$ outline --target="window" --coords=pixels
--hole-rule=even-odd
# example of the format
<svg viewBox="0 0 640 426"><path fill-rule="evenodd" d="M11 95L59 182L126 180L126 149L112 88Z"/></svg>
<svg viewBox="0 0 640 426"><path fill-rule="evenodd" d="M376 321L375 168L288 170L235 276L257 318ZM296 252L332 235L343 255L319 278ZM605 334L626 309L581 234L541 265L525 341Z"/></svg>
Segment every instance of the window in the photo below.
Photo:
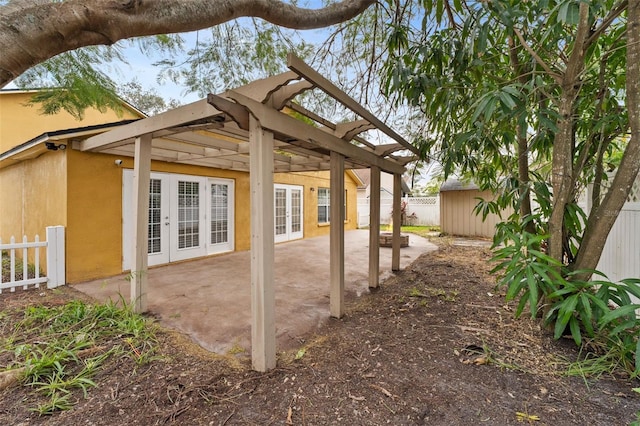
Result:
<svg viewBox="0 0 640 426"><path fill-rule="evenodd" d="M330 192L329 188L318 188L318 223L329 223L330 219Z"/></svg>
<svg viewBox="0 0 640 426"><path fill-rule="evenodd" d="M330 188L318 188L318 223L330 223ZM347 210L347 206L346 202L347 198L347 192L345 189L343 197L344 211L343 216L343 220L346 220Z"/></svg>

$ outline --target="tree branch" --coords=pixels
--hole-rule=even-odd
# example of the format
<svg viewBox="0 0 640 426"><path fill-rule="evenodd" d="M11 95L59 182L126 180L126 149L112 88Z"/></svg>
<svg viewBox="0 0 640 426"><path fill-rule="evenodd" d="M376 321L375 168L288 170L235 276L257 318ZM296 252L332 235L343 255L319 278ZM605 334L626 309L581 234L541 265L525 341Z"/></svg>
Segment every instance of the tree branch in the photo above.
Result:
<svg viewBox="0 0 640 426"><path fill-rule="evenodd" d="M599 27L598 27L593 31L591 33L585 42L584 49L586 50L593 42L597 40L602 33L624 12L628 5L628 0L623 0L615 6L603 20Z"/></svg>
<svg viewBox="0 0 640 426"><path fill-rule="evenodd" d="M39 0L16 0L0 7L0 88L30 68L60 53L91 45L110 45L120 40L133 37L184 32L206 28L241 17L258 17L280 26L298 29L308 29L324 27L351 19L373 4L375 0L343 0L319 9L305 9L277 0L131 0L115 1L93 0L69 0L62 2L54 2Z"/></svg>
<svg viewBox="0 0 640 426"><path fill-rule="evenodd" d="M556 83L560 84L562 80L561 76L557 73L553 72L549 66L538 54L531 46L527 43L522 34L517 28L513 28L514 33L515 33L524 49L528 52L545 71L556 81Z"/></svg>

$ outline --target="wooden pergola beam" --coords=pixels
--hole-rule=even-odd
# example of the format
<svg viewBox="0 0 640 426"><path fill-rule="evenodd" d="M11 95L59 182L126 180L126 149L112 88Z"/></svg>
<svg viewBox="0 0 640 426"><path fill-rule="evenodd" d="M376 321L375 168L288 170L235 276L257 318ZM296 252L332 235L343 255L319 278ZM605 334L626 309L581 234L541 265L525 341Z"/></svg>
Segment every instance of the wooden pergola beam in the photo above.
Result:
<svg viewBox="0 0 640 426"><path fill-rule="evenodd" d="M266 102L274 93L287 86L291 81L300 80L301 77L296 73L292 71L288 71L283 73L257 80L251 82L238 88L232 89L236 92L261 102ZM226 96L225 92L222 96Z"/></svg>
<svg viewBox="0 0 640 426"><path fill-rule="evenodd" d="M330 313L333 318L341 318L345 313L344 300L345 279L344 272L344 219L345 214L344 203L344 156L332 150L331 155L330 182L330 248L329 252L330 258Z"/></svg>
<svg viewBox="0 0 640 426"><path fill-rule="evenodd" d="M310 82L304 81L300 82L281 87L279 90L273 93L270 98L271 106L278 110L282 110L287 104L290 100L299 94L311 89L314 87Z"/></svg>
<svg viewBox="0 0 640 426"><path fill-rule="evenodd" d="M366 120L358 120L353 122L343 123L337 123L334 132L336 136L347 141L351 140L357 135L368 130L376 129L374 128L376 127Z"/></svg>
<svg viewBox="0 0 640 426"><path fill-rule="evenodd" d="M390 137L416 154L419 155L418 149L407 141L374 115L328 80L292 53L289 53L287 59L288 67L335 99L383 132Z"/></svg>
<svg viewBox="0 0 640 426"><path fill-rule="evenodd" d="M374 150L377 154L382 156L386 156L394 152L405 149L402 145L395 143L393 144L389 144L379 145L375 146Z"/></svg>
<svg viewBox="0 0 640 426"><path fill-rule="evenodd" d="M227 96L239 104L247 108L248 112L259 120L265 128L277 133L311 144L329 151L335 151L348 158L361 161L366 164L375 165L390 173L404 173L404 167L393 162L379 157L373 153L351 144L335 136L320 129L312 127L303 122L238 93L228 91ZM208 99L217 108L230 101L215 95L209 95Z"/></svg>
<svg viewBox="0 0 640 426"><path fill-rule="evenodd" d="M275 368L276 364L276 344L274 270L274 233L273 134L262 128L259 121L251 116L250 121L250 140L251 150L250 173L251 211L251 300L252 319L251 334L252 365L255 370L263 372Z"/></svg>
<svg viewBox="0 0 640 426"><path fill-rule="evenodd" d="M147 311L148 263L148 228L149 194L151 155L151 134L136 137L133 178L132 204L133 228L132 266L130 276L130 300L135 312L139 313Z"/></svg>
<svg viewBox="0 0 640 426"><path fill-rule="evenodd" d="M393 216L392 253L392 271L400 271L400 259L401 237L401 200L402 188L401 184L402 174L394 174L393 191Z"/></svg>
<svg viewBox="0 0 640 426"><path fill-rule="evenodd" d="M369 222L369 288L377 288L379 285L379 268L380 262L379 247L380 225L380 206L381 196L380 192L381 182L381 173L378 167L373 166L370 170L369 212L370 217Z"/></svg>
<svg viewBox="0 0 640 426"><path fill-rule="evenodd" d="M148 117L89 138L80 143L80 150L85 151L108 146L114 143L173 127L180 126L191 122L208 118L221 113L208 103L206 99L195 102L157 115L152 117Z"/></svg>

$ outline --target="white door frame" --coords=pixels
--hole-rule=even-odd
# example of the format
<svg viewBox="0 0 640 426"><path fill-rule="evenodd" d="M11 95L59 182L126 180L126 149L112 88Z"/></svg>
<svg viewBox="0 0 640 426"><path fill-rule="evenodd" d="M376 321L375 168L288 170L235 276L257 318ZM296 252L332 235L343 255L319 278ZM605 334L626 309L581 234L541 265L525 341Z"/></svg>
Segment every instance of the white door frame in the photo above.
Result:
<svg viewBox="0 0 640 426"><path fill-rule="evenodd" d="M211 178L200 176L167 173L151 172L151 181L159 180L161 189L160 198L160 229L159 252L149 254L148 265L151 266L218 253L233 251L235 244L235 181L231 179ZM123 173L122 230L122 265L124 271L131 268L132 222L135 218L131 218L132 201L133 170L125 169ZM212 224L210 218L212 214L212 202L211 187L216 184L222 184L227 185L227 205L226 216L228 220L226 241L212 244L210 240L212 233ZM180 216L178 201L179 182L188 182L192 187L197 183L197 192L190 195L190 200L182 199L187 204L196 200L198 204L197 210L185 205L182 209L182 218L191 222L188 226L194 227L198 230L197 243L190 247L178 248L178 233L179 227L178 220ZM191 238L183 236L183 242L190 246ZM150 209L154 207L150 203Z"/></svg>
<svg viewBox="0 0 640 426"><path fill-rule="evenodd" d="M170 251L170 257L169 262L178 261L206 255L206 188L206 179L198 176L171 174L170 197L170 239L169 243ZM179 235L180 231L184 235Z"/></svg>
<svg viewBox="0 0 640 426"><path fill-rule="evenodd" d="M304 232L304 187L299 185L274 184L274 228L275 230L274 239L276 243L303 238ZM284 190L285 198L282 200L277 197L278 190ZM278 212L280 201L285 201L284 212ZM285 222L278 222L283 219ZM281 213L285 213L283 218Z"/></svg>

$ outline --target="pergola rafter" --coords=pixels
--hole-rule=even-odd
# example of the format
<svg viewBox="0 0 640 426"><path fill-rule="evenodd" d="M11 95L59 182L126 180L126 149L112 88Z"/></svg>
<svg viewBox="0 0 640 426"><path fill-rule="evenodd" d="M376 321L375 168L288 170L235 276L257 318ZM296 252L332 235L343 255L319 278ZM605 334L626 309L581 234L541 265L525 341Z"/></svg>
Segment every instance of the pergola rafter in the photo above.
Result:
<svg viewBox="0 0 640 426"><path fill-rule="evenodd" d="M147 266L146 261L147 249L148 191L151 160L249 172L251 194L252 356L254 369L264 371L275 367L275 337L273 265L274 236L273 221L273 173L329 170L331 183L331 217L343 217L344 206L341 201L345 169L371 168L373 187L371 209L372 226L370 232L369 287L378 287L379 243L379 186L381 170L394 175L394 220L400 211L400 180L406 164L418 154L417 149L362 106L295 56L288 55L290 71L249 84L154 116L137 121L72 144L75 149L134 157L135 219L131 297L137 311L146 311ZM331 224L330 241L330 314L338 318L344 314L344 224L339 220ZM320 89L360 117L350 122L336 124L293 102L293 98L304 91ZM377 146L364 138L361 134L376 129L395 142ZM394 230L392 248L392 269L399 269L400 235ZM291 112L302 115L315 125L292 116ZM408 156L400 154L407 151L412 153Z"/></svg>

